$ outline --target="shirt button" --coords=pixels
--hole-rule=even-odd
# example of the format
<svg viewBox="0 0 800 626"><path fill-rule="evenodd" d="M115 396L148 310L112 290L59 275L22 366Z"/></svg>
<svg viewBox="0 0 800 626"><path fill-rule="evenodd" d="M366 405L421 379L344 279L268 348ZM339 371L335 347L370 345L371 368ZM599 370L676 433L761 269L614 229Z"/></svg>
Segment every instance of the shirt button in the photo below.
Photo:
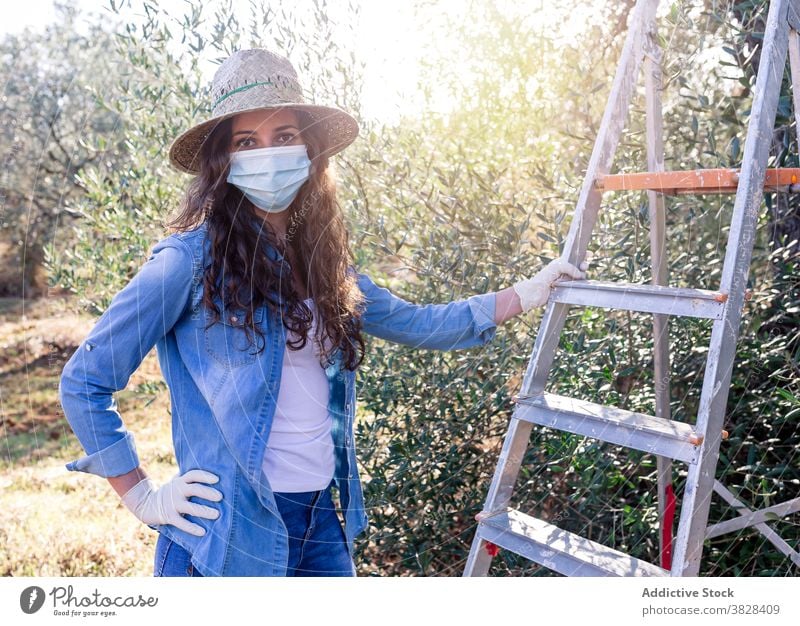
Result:
<svg viewBox="0 0 800 626"><path fill-rule="evenodd" d="M350 446L351 440L349 433L346 437L346 446Z"/></svg>
<svg viewBox="0 0 800 626"><path fill-rule="evenodd" d="M91 344L87 342L85 346L85 347L87 351L91 351L93 348L92 344Z"/></svg>
<svg viewBox="0 0 800 626"><path fill-rule="evenodd" d="M236 322L238 321L238 317L236 315L232 315L230 318L230 321L235 323Z"/></svg>

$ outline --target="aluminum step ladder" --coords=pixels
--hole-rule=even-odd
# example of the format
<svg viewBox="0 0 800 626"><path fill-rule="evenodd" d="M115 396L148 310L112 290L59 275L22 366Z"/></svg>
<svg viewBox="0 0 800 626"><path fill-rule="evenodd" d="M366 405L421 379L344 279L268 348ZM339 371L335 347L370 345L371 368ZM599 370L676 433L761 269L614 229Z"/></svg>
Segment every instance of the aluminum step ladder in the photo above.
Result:
<svg viewBox="0 0 800 626"><path fill-rule="evenodd" d="M566 576L698 576L704 539L753 525L799 567L800 555L767 526L766 521L800 510L800 498L756 512L748 510L715 476L721 442L727 435L722 428L751 258L758 213L764 190L799 191L800 169L766 169L780 89L789 50L796 120L800 109L800 46L797 31L800 27L800 0L771 0L745 143L741 170L702 170L690 172L664 172L662 135L660 49L656 42L656 0L638 0L631 13L629 29L562 255L575 266L583 262L604 192L619 189L647 189L651 219L652 284L629 284L590 280L558 280L545 309L499 458L483 509L476 517L478 522L463 576L486 576L498 546ZM672 528L661 529L662 564L655 565L565 530L509 506L534 423L657 455L659 518L663 520L666 496L671 495L672 462L677 461L688 465L674 554L664 562L663 555L671 549ZM569 306L591 306L652 313L654 332L654 378L656 385L656 415L648 415L549 393L545 389ZM668 287L665 253L664 196L688 193L732 193L736 194L720 284L718 291ZM669 315L712 319L713 323L696 424L673 421L669 414L669 354L667 328ZM642 63L645 77L648 173L609 175ZM740 517L706 528L713 491L737 509Z"/></svg>

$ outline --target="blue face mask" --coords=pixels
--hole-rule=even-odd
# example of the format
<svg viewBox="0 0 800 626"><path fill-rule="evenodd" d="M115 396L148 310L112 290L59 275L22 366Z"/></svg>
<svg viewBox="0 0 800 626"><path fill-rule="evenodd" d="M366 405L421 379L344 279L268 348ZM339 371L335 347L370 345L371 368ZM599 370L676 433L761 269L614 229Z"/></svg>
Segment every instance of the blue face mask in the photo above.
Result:
<svg viewBox="0 0 800 626"><path fill-rule="evenodd" d="M290 145L237 151L231 154L231 163L227 181L237 187L258 208L267 212L280 212L288 208L302 185L309 178L310 162L305 145Z"/></svg>

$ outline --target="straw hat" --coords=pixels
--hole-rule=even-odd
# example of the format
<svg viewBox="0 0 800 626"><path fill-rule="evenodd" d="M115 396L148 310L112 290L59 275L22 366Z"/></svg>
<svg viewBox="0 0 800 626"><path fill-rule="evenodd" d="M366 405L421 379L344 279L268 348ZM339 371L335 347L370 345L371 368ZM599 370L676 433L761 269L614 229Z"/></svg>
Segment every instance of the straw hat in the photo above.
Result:
<svg viewBox="0 0 800 626"><path fill-rule="evenodd" d="M169 160L172 166L179 171L192 174L199 173L199 152L201 146L217 123L238 113L252 110L288 107L305 111L323 128L326 144L323 150L329 156L337 153L354 141L359 132L358 123L351 115L336 107L305 103L295 69L288 59L265 49L256 48L236 51L220 65L213 78L210 89L212 102L211 117L180 134L172 143L169 149Z"/></svg>

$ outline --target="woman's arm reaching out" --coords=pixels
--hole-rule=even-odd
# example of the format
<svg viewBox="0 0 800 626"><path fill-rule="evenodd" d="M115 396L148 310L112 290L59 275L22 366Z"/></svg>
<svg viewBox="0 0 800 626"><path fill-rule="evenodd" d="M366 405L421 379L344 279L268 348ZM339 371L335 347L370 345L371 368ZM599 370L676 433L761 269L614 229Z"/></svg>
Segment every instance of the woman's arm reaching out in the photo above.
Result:
<svg viewBox="0 0 800 626"><path fill-rule="evenodd" d="M352 266L347 270L354 275L364 296L364 306L362 318L364 332L393 342L428 349L451 350L462 349L485 344L493 339L498 323L536 306L540 306L546 303L552 283L563 274L582 279L584 273L562 259L556 259L543 268L532 278L520 281L511 287L498 292L488 292L441 304L415 304L395 295L387 288L378 286L366 273L359 272Z"/></svg>

